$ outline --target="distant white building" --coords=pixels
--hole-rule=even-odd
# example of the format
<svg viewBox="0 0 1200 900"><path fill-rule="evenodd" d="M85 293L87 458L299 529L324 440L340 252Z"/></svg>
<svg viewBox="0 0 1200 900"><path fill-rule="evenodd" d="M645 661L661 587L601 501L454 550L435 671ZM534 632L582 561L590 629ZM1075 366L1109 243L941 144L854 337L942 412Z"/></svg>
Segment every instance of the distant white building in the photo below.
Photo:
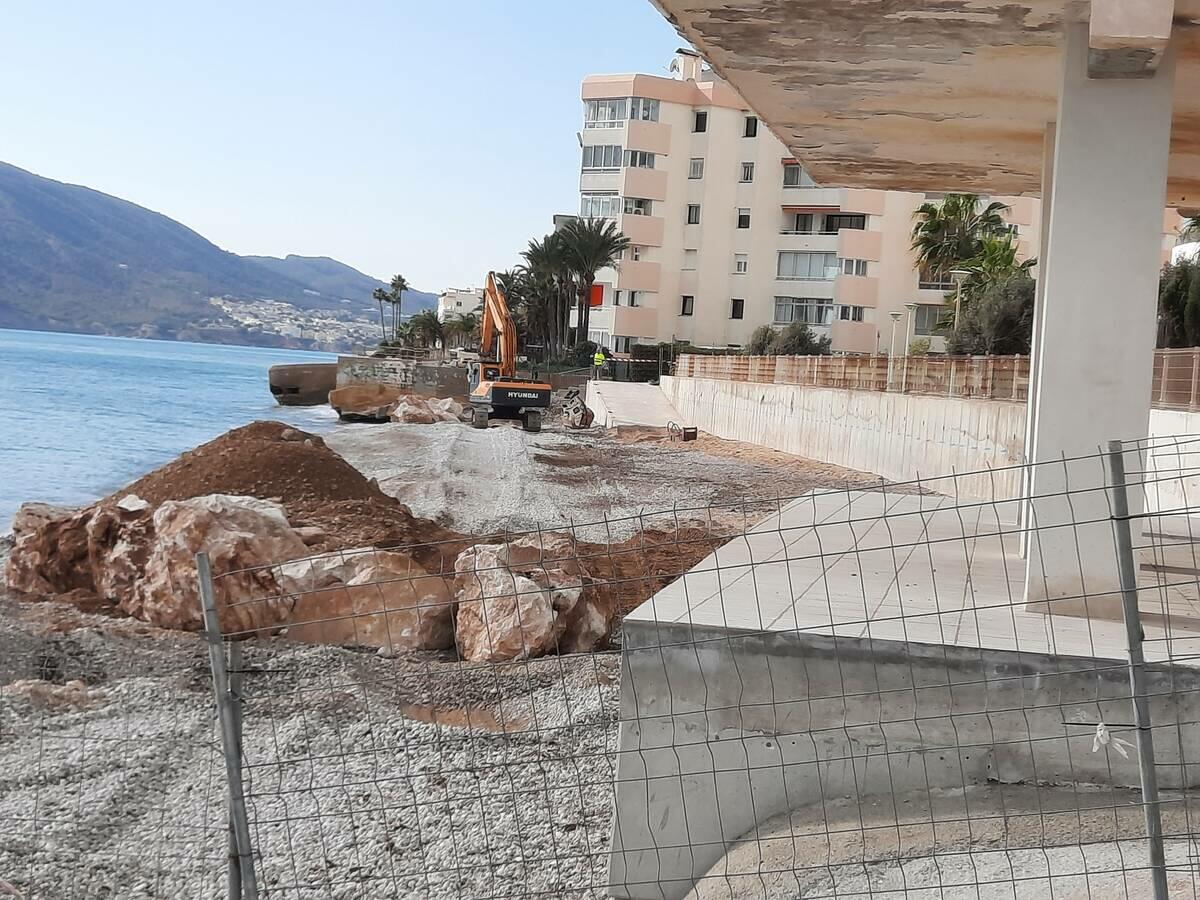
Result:
<svg viewBox="0 0 1200 900"><path fill-rule="evenodd" d="M448 289L439 295L437 306L437 315L438 321L444 323L448 316L459 316L473 313L477 314L482 311L484 293L482 288L465 288L461 289Z"/></svg>

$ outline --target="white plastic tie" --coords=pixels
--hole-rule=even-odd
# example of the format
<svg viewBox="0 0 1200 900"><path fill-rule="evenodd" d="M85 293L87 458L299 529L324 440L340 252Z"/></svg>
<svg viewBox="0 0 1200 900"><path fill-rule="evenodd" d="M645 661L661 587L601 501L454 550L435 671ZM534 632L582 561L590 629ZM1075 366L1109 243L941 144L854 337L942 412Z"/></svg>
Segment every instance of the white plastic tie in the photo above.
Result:
<svg viewBox="0 0 1200 900"><path fill-rule="evenodd" d="M1110 747L1122 757L1128 760L1129 756L1127 748L1134 747L1130 742L1114 735L1102 721L1097 726L1093 742L1092 752L1098 752L1103 747Z"/></svg>

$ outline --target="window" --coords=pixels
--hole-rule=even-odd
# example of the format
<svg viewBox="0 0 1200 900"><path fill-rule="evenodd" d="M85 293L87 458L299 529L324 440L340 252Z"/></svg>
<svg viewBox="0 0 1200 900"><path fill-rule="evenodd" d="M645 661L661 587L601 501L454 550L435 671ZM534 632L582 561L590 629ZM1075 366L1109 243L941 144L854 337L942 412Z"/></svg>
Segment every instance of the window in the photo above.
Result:
<svg viewBox="0 0 1200 900"><path fill-rule="evenodd" d="M640 215L647 216L652 215L652 201L647 199L635 198L627 198L624 198L624 213L632 215Z"/></svg>
<svg viewBox="0 0 1200 900"><path fill-rule="evenodd" d="M739 208L737 211L737 229L746 229L750 228L750 209L746 208Z"/></svg>
<svg viewBox="0 0 1200 900"><path fill-rule="evenodd" d="M841 269L842 274L854 276L867 276L867 260L845 258L840 261Z"/></svg>
<svg viewBox="0 0 1200 900"><path fill-rule="evenodd" d="M814 233L814 215L811 213L794 213L788 221L786 226L781 233L788 234L810 234Z"/></svg>
<svg viewBox="0 0 1200 900"><path fill-rule="evenodd" d="M630 249L631 259L638 262L641 258L642 248L640 245L630 245Z"/></svg>
<svg viewBox="0 0 1200 900"><path fill-rule="evenodd" d="M799 164L785 164L784 169L784 179L783 183L785 188L815 187L815 184L810 177Z"/></svg>
<svg viewBox="0 0 1200 900"><path fill-rule="evenodd" d="M777 278L787 280L800 280L813 281L832 280L838 270L836 253L788 251L780 251L778 257Z"/></svg>
<svg viewBox="0 0 1200 900"><path fill-rule="evenodd" d="M748 254L742 253L735 253L734 262L734 274L746 274L748 270Z"/></svg>
<svg viewBox="0 0 1200 900"><path fill-rule="evenodd" d="M689 204L687 207L687 224L692 225L696 225L700 224L700 204Z"/></svg>
<svg viewBox="0 0 1200 900"><path fill-rule="evenodd" d="M703 178L704 168L704 158L693 158L690 160L689 175L689 179L699 179Z"/></svg>
<svg viewBox="0 0 1200 900"><path fill-rule="evenodd" d="M596 169L617 169L621 166L622 150L621 145L587 145L582 148L582 166L583 170Z"/></svg>
<svg viewBox="0 0 1200 900"><path fill-rule="evenodd" d="M784 325L798 322L810 325L828 325L832 323L834 314L833 300L825 299L775 296L775 304L774 323Z"/></svg>
<svg viewBox="0 0 1200 900"><path fill-rule="evenodd" d="M687 271L695 270L697 266L698 251L695 249L685 249L683 252L682 270Z"/></svg>
<svg viewBox="0 0 1200 900"><path fill-rule="evenodd" d="M733 298L730 302L730 318L739 320L744 318L744 299Z"/></svg>
<svg viewBox="0 0 1200 900"><path fill-rule="evenodd" d="M949 291L954 290L956 286L952 277L948 274L923 266L919 268L918 281L918 288L924 290L934 290Z"/></svg>
<svg viewBox="0 0 1200 900"><path fill-rule="evenodd" d="M839 229L865 230L866 224L866 216L851 214L825 214L822 234L835 234Z"/></svg>
<svg viewBox="0 0 1200 900"><path fill-rule="evenodd" d="M630 167L646 168L653 169L655 166L655 154L651 152L632 150L625 150L624 165Z"/></svg>
<svg viewBox="0 0 1200 900"><path fill-rule="evenodd" d="M694 309L694 295L682 295L680 313L681 316L692 316Z"/></svg>
<svg viewBox="0 0 1200 900"><path fill-rule="evenodd" d="M635 97L630 100L630 113L629 117L631 120L654 121L659 121L659 99L639 98Z"/></svg>
<svg viewBox="0 0 1200 900"><path fill-rule="evenodd" d="M864 318L864 308L860 306L852 306L844 305L840 307L839 318L844 321L862 322Z"/></svg>
<svg viewBox="0 0 1200 900"><path fill-rule="evenodd" d="M640 304L640 291L630 290L628 293L628 307L638 307Z"/></svg>
<svg viewBox="0 0 1200 900"><path fill-rule="evenodd" d="M696 133L702 133L707 131L707 127L708 115L707 111L697 111L695 114L693 132Z"/></svg>
<svg viewBox="0 0 1200 900"><path fill-rule="evenodd" d="M614 336L613 341L613 348L614 352L623 353L629 353L632 341L632 337L622 336Z"/></svg>
<svg viewBox="0 0 1200 900"><path fill-rule="evenodd" d="M756 116L751 115L745 117L744 124L744 129L743 136L749 138L755 137L757 135L758 127L758 120Z"/></svg>
<svg viewBox="0 0 1200 900"><path fill-rule="evenodd" d="M741 165L741 173L740 182L745 183L753 182L754 172L754 162L743 162Z"/></svg>
<svg viewBox="0 0 1200 900"><path fill-rule="evenodd" d="M581 202L580 215L584 218L614 218L618 216L622 208L621 198L614 192L595 192L581 194Z"/></svg>
<svg viewBox="0 0 1200 900"><path fill-rule="evenodd" d="M621 304L621 300L622 290L614 290L613 295L613 305L619 307Z"/></svg>
<svg viewBox="0 0 1200 900"><path fill-rule="evenodd" d="M622 98L585 101L585 128L609 128L620 127L626 119L627 101Z"/></svg>
<svg viewBox="0 0 1200 900"><path fill-rule="evenodd" d="M920 336L929 336L935 334L937 325L943 310L943 305L918 305L914 313L914 334Z"/></svg>

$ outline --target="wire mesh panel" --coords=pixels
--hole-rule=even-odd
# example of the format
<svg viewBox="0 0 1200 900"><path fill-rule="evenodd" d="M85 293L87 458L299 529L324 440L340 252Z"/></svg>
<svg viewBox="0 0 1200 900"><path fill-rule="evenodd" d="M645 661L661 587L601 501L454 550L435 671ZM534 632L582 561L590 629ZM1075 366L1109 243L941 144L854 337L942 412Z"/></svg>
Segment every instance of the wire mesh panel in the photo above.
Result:
<svg viewBox="0 0 1200 900"><path fill-rule="evenodd" d="M202 643L193 635L164 631L101 611L92 615L61 604L21 603L0 596L0 896L31 898L207 898L224 896L227 830L224 779L212 705L209 669Z"/></svg>
<svg viewBox="0 0 1200 900"><path fill-rule="evenodd" d="M240 764L260 890L276 897L1148 897L1196 893L1192 820L1200 767L1200 597L1190 501L1200 473L1191 440L1139 442L1028 468L1033 495L1025 501L960 496L956 485L1006 473L979 472L670 513L566 529L335 553L214 578L223 636L246 644Z"/></svg>

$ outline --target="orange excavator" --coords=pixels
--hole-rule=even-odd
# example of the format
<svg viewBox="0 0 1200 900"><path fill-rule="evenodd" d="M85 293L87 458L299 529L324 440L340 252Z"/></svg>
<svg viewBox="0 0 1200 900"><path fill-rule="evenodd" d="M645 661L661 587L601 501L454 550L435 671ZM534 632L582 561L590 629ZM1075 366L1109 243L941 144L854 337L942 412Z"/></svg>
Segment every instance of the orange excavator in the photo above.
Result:
<svg viewBox="0 0 1200 900"><path fill-rule="evenodd" d="M516 377L517 338L516 329L503 292L497 284L494 272L489 272L486 283L481 334L480 361L469 363L468 376L473 413L472 424L475 428L487 428L490 418L520 420L524 429L529 432L540 432L543 411L550 406L552 385L535 380ZM497 348L493 357L493 340Z"/></svg>

